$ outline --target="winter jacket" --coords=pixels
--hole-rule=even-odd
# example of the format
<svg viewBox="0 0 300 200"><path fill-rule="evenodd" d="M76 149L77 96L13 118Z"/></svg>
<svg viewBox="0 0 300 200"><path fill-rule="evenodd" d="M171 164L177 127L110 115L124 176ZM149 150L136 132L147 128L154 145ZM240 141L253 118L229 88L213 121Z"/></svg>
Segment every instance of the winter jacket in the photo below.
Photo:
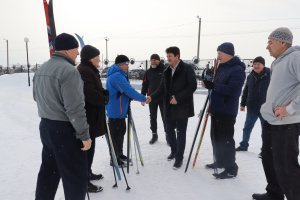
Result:
<svg viewBox="0 0 300 200"><path fill-rule="evenodd" d="M266 102L262 106L260 111L263 117L269 124L276 125L292 124L300 122L300 46L294 46L289 48L275 60L273 62L271 66L271 79L269 87L267 93ZM282 106L287 106L286 110L291 115L283 117L281 121L274 114L274 109Z"/></svg>
<svg viewBox="0 0 300 200"><path fill-rule="evenodd" d="M103 135L107 132L105 118L105 106L108 102L108 96L104 94L104 90L101 81L98 69L94 67L92 63L88 61L82 61L80 65L77 68L81 75L81 77L84 83L85 106L86 112L87 121L90 127L89 129L90 137L95 138Z"/></svg>
<svg viewBox="0 0 300 200"><path fill-rule="evenodd" d="M172 70L169 66L164 70L162 80L158 88L151 96L152 100L154 100L162 95L163 95L163 116L164 120L179 120L186 119L190 117L194 116L194 109L193 94L197 87L197 83L194 69L189 65L180 60L172 78ZM177 101L177 105L170 104L171 98L173 94Z"/></svg>
<svg viewBox="0 0 300 200"><path fill-rule="evenodd" d="M159 64L156 68L151 68L147 70L142 84L141 94L149 96L154 93L159 86L162 78L163 72L165 68L164 64L160 63ZM162 94L161 96L154 100L155 101L157 102L161 102L163 98Z"/></svg>
<svg viewBox="0 0 300 200"><path fill-rule="evenodd" d="M89 126L86 119L85 106L83 90L83 83L80 75L74 66L76 65L70 58L60 53L53 53L52 57L39 68L35 74L33 80L33 97L37 104L39 117L51 120L64 121L69 121L73 126L76 132L76 137L83 141L89 140Z"/></svg>
<svg viewBox="0 0 300 200"><path fill-rule="evenodd" d="M243 92L241 102L241 106L245 107L246 105L247 107L247 112L254 113L252 114L260 115L260 109L262 104L266 101L266 97L267 91L270 81L270 69L265 67L264 68L261 74L259 76L253 69L252 72L248 75L247 79Z"/></svg>
<svg viewBox="0 0 300 200"><path fill-rule="evenodd" d="M125 73L124 73L120 67L114 64L109 68L107 72L107 76L108 76L106 84L106 88L109 92L109 101L105 108L106 108L108 118L121 119L126 117L128 109L129 101L131 99L138 100L136 101L145 102L147 98L143 95L137 92L129 83L127 77L129 72Z"/></svg>
<svg viewBox="0 0 300 200"><path fill-rule="evenodd" d="M211 97L211 107L210 111L212 114L233 115L237 115L238 111L239 102L239 98L245 78L245 63L241 62L239 58L235 56L232 59L225 63L219 64L218 70L214 80L214 86L212 90Z"/></svg>

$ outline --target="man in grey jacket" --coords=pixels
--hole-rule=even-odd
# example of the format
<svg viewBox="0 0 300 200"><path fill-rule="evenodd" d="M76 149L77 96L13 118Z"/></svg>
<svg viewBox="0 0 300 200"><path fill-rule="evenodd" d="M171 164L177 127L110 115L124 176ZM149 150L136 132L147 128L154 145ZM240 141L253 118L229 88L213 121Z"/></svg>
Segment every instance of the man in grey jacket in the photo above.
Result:
<svg viewBox="0 0 300 200"><path fill-rule="evenodd" d="M89 127L86 118L83 88L83 84L79 73L74 66L77 55L79 55L78 50L78 41L71 35L63 33L56 37L55 42L55 52L49 60L42 65L33 78L33 97L37 104L39 117L41 117L40 128L40 137L43 145L42 154L42 162L38 176L36 190L36 200L47 199L55 199L55 194L61 177L62 179L66 200L84 200L88 183L88 174L87 155L86 151L91 147L91 141L89 133Z"/></svg>
<svg viewBox="0 0 300 200"><path fill-rule="evenodd" d="M292 46L293 35L288 28L281 27L273 31L269 36L267 49L269 50L271 56L276 57L271 66L271 81L267 93L266 101L261 108L261 114L266 121L263 128L262 162L266 178L268 183L266 189L267 193L261 194L253 194L253 199L258 200L283 200L285 195L288 200L300 200L300 168L298 160L299 150L300 118L300 46Z"/></svg>

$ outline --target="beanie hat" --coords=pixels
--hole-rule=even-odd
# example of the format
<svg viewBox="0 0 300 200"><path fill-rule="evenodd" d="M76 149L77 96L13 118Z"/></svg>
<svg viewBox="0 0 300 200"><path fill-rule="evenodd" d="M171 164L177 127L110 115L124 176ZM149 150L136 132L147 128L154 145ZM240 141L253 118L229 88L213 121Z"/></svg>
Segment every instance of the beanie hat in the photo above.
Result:
<svg viewBox="0 0 300 200"><path fill-rule="evenodd" d="M279 41L292 45L293 39L293 35L292 33L288 28L284 27L280 27L275 30L269 35L268 39L274 39L278 41Z"/></svg>
<svg viewBox="0 0 300 200"><path fill-rule="evenodd" d="M220 51L229 55L230 55L234 56L235 52L234 53L234 48L233 44L229 42L226 42L224 43L219 46L218 45L217 51Z"/></svg>
<svg viewBox="0 0 300 200"><path fill-rule="evenodd" d="M82 49L80 53L81 59L82 60L88 60L100 55L100 51L96 48L90 45L85 45Z"/></svg>
<svg viewBox="0 0 300 200"><path fill-rule="evenodd" d="M152 54L150 58L150 60L153 59L160 61L160 58L158 54Z"/></svg>
<svg viewBox="0 0 300 200"><path fill-rule="evenodd" d="M265 59L263 57L259 56L260 57L256 57L253 61L253 64L257 62L258 62L265 66Z"/></svg>
<svg viewBox="0 0 300 200"><path fill-rule="evenodd" d="M119 66L125 64L129 64L129 58L127 56L123 55L118 55L115 60L115 64Z"/></svg>
<svg viewBox="0 0 300 200"><path fill-rule="evenodd" d="M56 51L64 50L68 50L72 49L77 48L79 47L78 43L74 36L71 35L66 33L59 34L61 35L56 36L54 46Z"/></svg>

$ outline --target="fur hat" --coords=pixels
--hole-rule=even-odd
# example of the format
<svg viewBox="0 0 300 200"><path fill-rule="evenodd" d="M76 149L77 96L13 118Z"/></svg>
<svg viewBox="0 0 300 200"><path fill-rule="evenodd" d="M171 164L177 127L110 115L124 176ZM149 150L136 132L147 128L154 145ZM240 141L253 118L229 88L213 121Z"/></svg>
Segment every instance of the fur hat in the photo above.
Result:
<svg viewBox="0 0 300 200"><path fill-rule="evenodd" d="M79 47L78 42L75 38L75 37L71 35L66 33L59 34L61 35L56 36L54 46L56 51L64 50L68 50L72 49L77 48Z"/></svg>
<svg viewBox="0 0 300 200"><path fill-rule="evenodd" d="M234 46L233 44L229 42L226 42L224 43L219 46L218 45L217 51L220 51L229 55L230 55L234 56L235 52L234 51Z"/></svg>
<svg viewBox="0 0 300 200"><path fill-rule="evenodd" d="M288 44L292 45L293 41L293 35L291 31L289 29L285 27L280 27L275 30L269 35L268 39L274 39L278 41L284 42Z"/></svg>
<svg viewBox="0 0 300 200"><path fill-rule="evenodd" d="M90 45L85 45L82 49L80 53L81 59L82 60L88 60L100 55L100 51L96 48Z"/></svg>

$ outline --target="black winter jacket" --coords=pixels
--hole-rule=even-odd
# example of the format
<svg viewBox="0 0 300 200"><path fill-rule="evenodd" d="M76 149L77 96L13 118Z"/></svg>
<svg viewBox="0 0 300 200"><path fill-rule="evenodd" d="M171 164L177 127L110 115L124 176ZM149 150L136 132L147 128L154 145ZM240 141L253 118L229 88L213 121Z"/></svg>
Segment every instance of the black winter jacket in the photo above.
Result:
<svg viewBox="0 0 300 200"><path fill-rule="evenodd" d="M266 100L266 96L268 88L270 81L270 69L265 67L261 75L259 75L255 72L252 69L252 72L247 76L247 80L244 88L240 105L244 107L247 106L247 112L249 112L258 115L260 114L260 110L261 106Z"/></svg>
<svg viewBox="0 0 300 200"><path fill-rule="evenodd" d="M160 63L159 64L156 68L152 68L148 69L145 75L142 85L141 94L145 95L150 96L156 91L160 84L162 78L163 72L165 68L164 64ZM161 96L154 100L155 101L159 102L163 100L163 96L161 94Z"/></svg>
<svg viewBox="0 0 300 200"><path fill-rule="evenodd" d="M163 116L164 120L179 120L186 119L190 117L194 116L194 109L193 94L197 87L197 83L194 69L189 65L180 60L178 65L172 78L172 71L169 66L164 70L162 80L158 88L151 96L152 100L154 100L163 94ZM170 104L171 96L174 95L177 101L177 105Z"/></svg>
<svg viewBox="0 0 300 200"><path fill-rule="evenodd" d="M100 78L99 71L88 61L82 61L80 65L77 68L81 75L81 77L84 83L85 106L86 112L87 121L90 127L89 130L91 138L95 138L103 135L107 132L105 118L105 106L108 102L109 98L106 94L103 93L104 89Z"/></svg>

